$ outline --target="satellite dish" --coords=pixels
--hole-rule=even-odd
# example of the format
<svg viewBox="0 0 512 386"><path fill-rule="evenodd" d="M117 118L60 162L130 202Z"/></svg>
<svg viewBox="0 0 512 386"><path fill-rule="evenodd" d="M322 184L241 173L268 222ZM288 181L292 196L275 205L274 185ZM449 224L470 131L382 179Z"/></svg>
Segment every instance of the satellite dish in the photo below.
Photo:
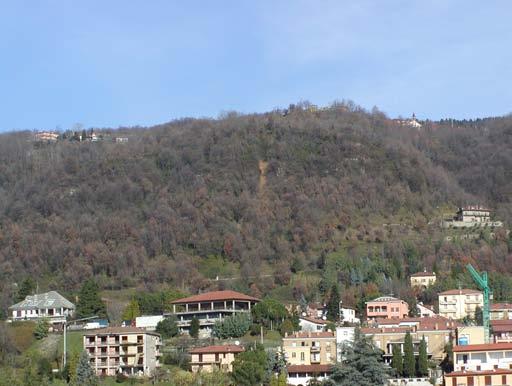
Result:
<svg viewBox="0 0 512 386"><path fill-rule="evenodd" d="M240 345L240 341L236 340L238 341L235 341L235 345L238 345L236 346Z"/></svg>

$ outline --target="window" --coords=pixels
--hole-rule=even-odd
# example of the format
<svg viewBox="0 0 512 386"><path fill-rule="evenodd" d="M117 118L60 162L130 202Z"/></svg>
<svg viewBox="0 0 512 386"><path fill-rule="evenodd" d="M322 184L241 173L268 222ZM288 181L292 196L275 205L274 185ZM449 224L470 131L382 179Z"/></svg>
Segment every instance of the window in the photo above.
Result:
<svg viewBox="0 0 512 386"><path fill-rule="evenodd" d="M502 375L502 385L507 385L507 377L506 375Z"/></svg>
<svg viewBox="0 0 512 386"><path fill-rule="evenodd" d="M306 346L306 342L302 341L301 344L301 346L304 346L302 347Z"/></svg>
<svg viewBox="0 0 512 386"><path fill-rule="evenodd" d="M292 352L292 358L296 358L296 352Z"/></svg>
<svg viewBox="0 0 512 386"><path fill-rule="evenodd" d="M305 353L303 352L301 352L301 361L304 361L305 359Z"/></svg>

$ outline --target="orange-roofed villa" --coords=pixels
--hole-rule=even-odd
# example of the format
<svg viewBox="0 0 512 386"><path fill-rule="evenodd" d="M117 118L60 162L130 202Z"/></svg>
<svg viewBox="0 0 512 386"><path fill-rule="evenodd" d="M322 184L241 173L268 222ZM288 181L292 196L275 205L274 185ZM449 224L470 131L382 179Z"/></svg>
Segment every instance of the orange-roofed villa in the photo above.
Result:
<svg viewBox="0 0 512 386"><path fill-rule="evenodd" d="M232 290L225 290L223 291L217 291L209 292L176 300L171 303L173 308L173 314L177 317L180 330L182 332L188 333L190 328L190 324L193 318L198 319L200 326L200 337L209 337L211 334L211 330L216 321L221 320L226 317L238 313L246 313L250 312L252 307L261 300Z"/></svg>

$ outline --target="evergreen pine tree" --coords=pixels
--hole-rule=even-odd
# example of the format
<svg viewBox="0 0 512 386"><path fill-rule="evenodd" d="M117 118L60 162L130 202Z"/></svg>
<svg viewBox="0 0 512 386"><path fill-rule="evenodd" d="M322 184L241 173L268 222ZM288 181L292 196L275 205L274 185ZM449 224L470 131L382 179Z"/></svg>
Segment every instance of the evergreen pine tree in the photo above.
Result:
<svg viewBox="0 0 512 386"><path fill-rule="evenodd" d="M34 335L36 339L40 340L48 336L48 333L50 325L47 319L42 319L38 321L34 330Z"/></svg>
<svg viewBox="0 0 512 386"><path fill-rule="evenodd" d="M97 284L91 279L85 282L82 287L79 293L79 297L78 302L76 308L76 318L83 318L96 315L101 318L107 316L105 303L104 303L99 295L99 290Z"/></svg>
<svg viewBox="0 0 512 386"><path fill-rule="evenodd" d="M26 297L26 296L31 295L33 294L36 288L36 284L34 280L30 277L27 277L21 284L18 291L16 299L18 303L19 302L23 301Z"/></svg>
<svg viewBox="0 0 512 386"><path fill-rule="evenodd" d="M193 317L191 321L190 328L190 336L194 338L198 338L200 328L200 324L198 319L195 317Z"/></svg>
<svg viewBox="0 0 512 386"><path fill-rule="evenodd" d="M179 334L179 329L177 324L177 320L176 316L172 315L173 316L167 317L165 318L158 323L156 327L156 332L160 334L161 334L162 338L165 339L173 337Z"/></svg>
<svg viewBox="0 0 512 386"><path fill-rule="evenodd" d="M404 350L403 371L403 375L407 377L414 377L416 372L416 364L414 356L413 345L412 338L410 332L408 331L405 336L404 343Z"/></svg>
<svg viewBox="0 0 512 386"><path fill-rule="evenodd" d="M99 383L93 369L92 368L89 361L89 356L86 351L82 351L79 358L76 369L76 373L75 384L77 386L95 386Z"/></svg>
<svg viewBox="0 0 512 386"><path fill-rule="evenodd" d="M401 376L403 372L403 358L400 345L398 344L394 344L392 348L392 356L391 367L396 370L396 374L397 376Z"/></svg>
<svg viewBox="0 0 512 386"><path fill-rule="evenodd" d="M355 385L362 386L378 386L386 384L390 370L382 361L382 352L374 346L372 341L367 337L361 334L357 329L354 340L352 344L344 346L342 352L342 361L334 365L330 379L326 384L333 384L337 386L351 386Z"/></svg>
<svg viewBox="0 0 512 386"><path fill-rule="evenodd" d="M332 321L337 321L339 318L340 309L339 305L340 301L340 297L338 287L336 284L333 284L331 288L329 300L327 304L327 318Z"/></svg>
<svg viewBox="0 0 512 386"><path fill-rule="evenodd" d="M424 335L422 339L420 342L419 348L418 367L418 375L420 376L424 376L428 375L428 363L427 344Z"/></svg>

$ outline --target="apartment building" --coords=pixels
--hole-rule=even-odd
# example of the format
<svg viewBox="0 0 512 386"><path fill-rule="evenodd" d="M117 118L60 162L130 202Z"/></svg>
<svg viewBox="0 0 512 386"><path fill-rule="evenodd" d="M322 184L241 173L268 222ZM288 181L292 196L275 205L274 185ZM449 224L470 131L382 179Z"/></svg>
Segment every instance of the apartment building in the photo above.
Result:
<svg viewBox="0 0 512 386"><path fill-rule="evenodd" d="M512 304L508 303L492 303L490 309L490 319L493 320L503 320L512 319Z"/></svg>
<svg viewBox="0 0 512 386"><path fill-rule="evenodd" d="M361 332L367 336L371 337L375 345L379 348L384 351L383 357L388 364L392 357L392 350L394 345L399 345L403 353L403 347L406 333L409 332L412 338L415 355L419 354L419 343L424 337L427 344L427 351L429 358L440 361L445 357L444 348L449 339L455 339L456 330L460 323L441 317L434 317L430 318L416 318L394 319L378 319L372 325L373 327L362 328Z"/></svg>
<svg viewBox="0 0 512 386"><path fill-rule="evenodd" d="M474 318L476 308L478 307L483 308L483 295L481 291L470 289L454 289L438 293L439 307L439 315L451 319L461 319L467 316Z"/></svg>
<svg viewBox="0 0 512 386"><path fill-rule="evenodd" d="M390 296L384 296L375 299L366 303L366 313L368 319L383 318L403 318L407 317L409 312L409 308L408 304L404 301Z"/></svg>
<svg viewBox="0 0 512 386"><path fill-rule="evenodd" d="M211 330L216 321L221 320L226 317L238 313L250 313L252 307L261 300L235 291L227 290L224 291L214 291L201 294L176 300L172 302L173 312L169 314L165 314L165 316L176 315L180 331L187 333L190 329L190 324L193 318L198 319L200 326L200 337L207 337L211 336Z"/></svg>
<svg viewBox="0 0 512 386"><path fill-rule="evenodd" d="M89 355L91 365L98 376L113 376L118 373L122 373L129 376L150 376L156 368L160 367L159 359L161 355L160 353L161 339L159 334L143 330L133 327L111 327L90 332L84 335L83 340L83 346Z"/></svg>
<svg viewBox="0 0 512 386"><path fill-rule="evenodd" d="M512 320L490 320L493 342L496 343L512 343Z"/></svg>
<svg viewBox="0 0 512 386"><path fill-rule="evenodd" d="M507 385L512 385L512 343L496 343L492 344L483 344L455 346L453 349L453 354L454 372L445 375L446 385L450 386Z"/></svg>
<svg viewBox="0 0 512 386"><path fill-rule="evenodd" d="M43 319L47 319L52 325L62 324L66 321L67 317L72 316L75 310L75 305L54 290L46 293L37 294L28 296L22 301L9 307L11 314L9 321L22 321L26 320L37 321Z"/></svg>
<svg viewBox="0 0 512 386"><path fill-rule="evenodd" d="M318 364L325 365L334 363L336 360L336 337L334 332L329 331L327 332L297 332L289 335L285 334L283 341L283 350L288 363L291 365L307 365Z"/></svg>
<svg viewBox="0 0 512 386"><path fill-rule="evenodd" d="M422 272L415 273L411 275L410 280L411 287L416 288L426 288L432 285L436 282L436 274L433 272L429 272L425 270Z"/></svg>
<svg viewBox="0 0 512 386"><path fill-rule="evenodd" d="M244 347L237 345L218 345L216 346L210 346L194 348L189 351L191 355L191 368L192 372L212 372L216 369L227 372L233 371L232 364L238 354L244 351Z"/></svg>

